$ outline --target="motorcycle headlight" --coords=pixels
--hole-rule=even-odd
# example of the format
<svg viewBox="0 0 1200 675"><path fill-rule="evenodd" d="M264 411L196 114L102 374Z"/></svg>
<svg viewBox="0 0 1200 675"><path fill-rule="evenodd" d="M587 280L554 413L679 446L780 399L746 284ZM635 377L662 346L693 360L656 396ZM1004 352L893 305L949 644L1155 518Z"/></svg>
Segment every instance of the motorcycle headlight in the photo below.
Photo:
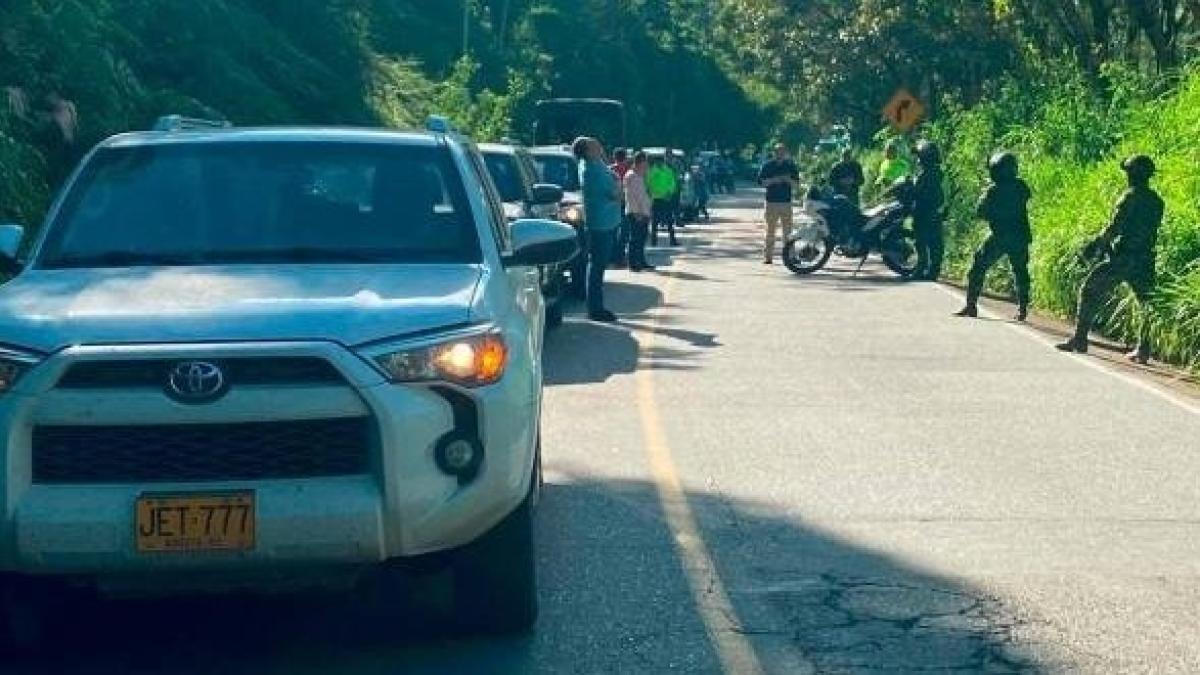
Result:
<svg viewBox="0 0 1200 675"><path fill-rule="evenodd" d="M497 333L490 332L451 338L440 342L388 352L374 356L374 361L392 382L414 382L447 381L468 387L485 386L499 381L503 375L508 362L508 350L503 338Z"/></svg>
<svg viewBox="0 0 1200 675"><path fill-rule="evenodd" d="M38 362L37 358L31 355L0 348L0 394L6 393L12 389L23 374Z"/></svg>

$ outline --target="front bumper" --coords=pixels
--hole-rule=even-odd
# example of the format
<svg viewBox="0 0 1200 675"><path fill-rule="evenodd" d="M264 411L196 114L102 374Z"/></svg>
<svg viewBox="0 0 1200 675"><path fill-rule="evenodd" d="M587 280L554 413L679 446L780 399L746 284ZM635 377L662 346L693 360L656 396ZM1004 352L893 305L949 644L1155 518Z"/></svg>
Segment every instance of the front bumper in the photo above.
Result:
<svg viewBox="0 0 1200 675"><path fill-rule="evenodd" d="M311 343L110 347L81 347L64 350L29 373L14 392L0 398L0 433L4 439L4 480L0 487L0 572L124 577L152 571L252 571L266 568L359 565L461 547L486 532L521 502L528 490L535 448L539 399L531 376L522 375L519 353L505 378L493 386L468 391L428 386L390 384L362 359L335 343ZM368 416L376 432L370 445L368 468L355 475L140 483L44 484L36 479L33 458L34 429L42 425L195 425L321 419ZM318 386L235 386L224 398L207 405L183 405L154 390L72 391L55 387L60 377L74 363L97 360L254 358L300 356L327 359L346 381ZM205 493L253 490L256 504L256 541L253 549L239 552L143 553L136 550L135 502L144 492ZM448 395L471 404L485 455L479 474L466 485L440 471L432 458L436 442L459 425Z"/></svg>

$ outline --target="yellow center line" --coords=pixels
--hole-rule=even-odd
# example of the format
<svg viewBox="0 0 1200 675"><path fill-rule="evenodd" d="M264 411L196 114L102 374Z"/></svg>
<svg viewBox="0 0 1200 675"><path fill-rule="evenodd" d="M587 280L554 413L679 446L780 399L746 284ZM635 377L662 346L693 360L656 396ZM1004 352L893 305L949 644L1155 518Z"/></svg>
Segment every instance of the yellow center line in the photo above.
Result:
<svg viewBox="0 0 1200 675"><path fill-rule="evenodd" d="M737 616L698 526L677 471L656 400L653 369L641 366L635 373L637 402L642 425L644 446L663 512L688 581L695 605L702 619L710 641L716 651L726 673L760 675L763 671L756 654L737 621ZM652 330L636 334L643 361L651 358L656 335ZM674 285L674 277L669 277L663 288L663 305L669 305L668 297ZM651 326L658 327L658 317L656 313L650 317Z"/></svg>

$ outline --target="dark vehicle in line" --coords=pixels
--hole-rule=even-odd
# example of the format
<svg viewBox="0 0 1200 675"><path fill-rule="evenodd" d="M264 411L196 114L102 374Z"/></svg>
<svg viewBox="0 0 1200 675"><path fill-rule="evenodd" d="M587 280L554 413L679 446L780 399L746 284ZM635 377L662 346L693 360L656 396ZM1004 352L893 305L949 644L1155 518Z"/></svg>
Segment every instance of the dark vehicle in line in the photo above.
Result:
<svg viewBox="0 0 1200 675"><path fill-rule="evenodd" d="M581 250L586 250L586 232L582 202L582 188L577 160L566 146L553 145L530 148L529 152L536 166L542 182L560 185L563 189L563 197L559 206L558 219L570 225L576 230ZM568 290L574 297L583 298L585 293L586 255L579 254L570 262L568 271L569 279Z"/></svg>
<svg viewBox="0 0 1200 675"><path fill-rule="evenodd" d="M562 186L541 180L533 156L522 145L506 144L482 144L478 146L486 167L500 195L506 218L511 222L530 218L554 220L559 218L564 192ZM555 327L562 322L563 306L571 280L568 273L575 261L583 256L577 255L570 261L540 268L542 290L546 306L546 322L548 327Z"/></svg>

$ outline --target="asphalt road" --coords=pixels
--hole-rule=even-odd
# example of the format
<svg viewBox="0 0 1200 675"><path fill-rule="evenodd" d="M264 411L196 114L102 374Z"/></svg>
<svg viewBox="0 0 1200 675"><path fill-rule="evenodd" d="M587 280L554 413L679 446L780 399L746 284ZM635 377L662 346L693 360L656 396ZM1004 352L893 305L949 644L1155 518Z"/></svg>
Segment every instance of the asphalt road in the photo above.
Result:
<svg viewBox="0 0 1200 675"><path fill-rule="evenodd" d="M1200 406L1088 358L1059 355L1038 334L1000 318L952 319L960 299L938 285L897 283L884 269L869 266L855 278L847 264L804 280L759 262L753 195L720 201L715 222L686 229L682 250L655 252L661 269L653 274L612 273L609 297L622 322L612 327L573 319L549 338L544 439L547 482L537 524L543 613L536 633L521 639L454 639L421 609L441 589L431 582L401 618L382 619L340 599L221 600L111 606L82 617L57 656L9 672L98 673L752 673L966 671L999 672L1200 672Z"/></svg>

